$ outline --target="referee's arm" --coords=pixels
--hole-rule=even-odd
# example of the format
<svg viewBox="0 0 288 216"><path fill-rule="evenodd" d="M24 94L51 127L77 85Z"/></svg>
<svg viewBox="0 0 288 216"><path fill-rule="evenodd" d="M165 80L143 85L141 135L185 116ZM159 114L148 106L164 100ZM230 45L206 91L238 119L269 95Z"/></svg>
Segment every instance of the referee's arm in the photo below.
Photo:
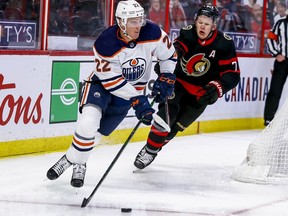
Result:
<svg viewBox="0 0 288 216"><path fill-rule="evenodd" d="M288 32L288 15L286 18L278 20L274 25L272 29L268 32L267 37L267 42L268 48L271 54L275 57L280 54L286 57L288 56L287 54L288 52L288 36L287 38Z"/></svg>

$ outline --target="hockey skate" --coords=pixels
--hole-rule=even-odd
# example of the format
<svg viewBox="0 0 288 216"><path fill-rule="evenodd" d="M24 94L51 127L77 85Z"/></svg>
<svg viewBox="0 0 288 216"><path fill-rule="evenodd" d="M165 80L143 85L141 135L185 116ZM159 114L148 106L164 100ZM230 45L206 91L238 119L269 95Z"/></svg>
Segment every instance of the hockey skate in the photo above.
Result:
<svg viewBox="0 0 288 216"><path fill-rule="evenodd" d="M73 164L73 172L71 180L71 182L70 182L73 187L82 187L84 184L85 175L86 171L86 164Z"/></svg>
<svg viewBox="0 0 288 216"><path fill-rule="evenodd" d="M155 158L156 158L157 154L158 151L159 153L159 150L154 153L148 152L146 146L144 146L139 153L138 153L134 162L134 165L139 169L143 169L152 163Z"/></svg>
<svg viewBox="0 0 288 216"><path fill-rule="evenodd" d="M57 161L47 172L47 178L51 180L53 180L57 179L60 175L64 173L65 170L69 168L72 164L73 163L70 163L67 159L65 154L64 156Z"/></svg>

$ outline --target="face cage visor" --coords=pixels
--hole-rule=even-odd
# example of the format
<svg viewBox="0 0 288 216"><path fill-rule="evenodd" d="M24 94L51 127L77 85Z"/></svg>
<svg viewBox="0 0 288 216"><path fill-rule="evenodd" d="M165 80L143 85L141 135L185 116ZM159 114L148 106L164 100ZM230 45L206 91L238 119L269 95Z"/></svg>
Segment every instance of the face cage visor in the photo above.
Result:
<svg viewBox="0 0 288 216"><path fill-rule="evenodd" d="M144 15L141 17L127 18L126 23L126 27L141 27L145 25L146 23L146 16Z"/></svg>
<svg viewBox="0 0 288 216"><path fill-rule="evenodd" d="M212 19L213 23L216 24L217 24L218 20L218 16L213 15L210 11L206 10L203 10L195 14L194 19L195 22L197 20L199 16L203 15L211 19Z"/></svg>

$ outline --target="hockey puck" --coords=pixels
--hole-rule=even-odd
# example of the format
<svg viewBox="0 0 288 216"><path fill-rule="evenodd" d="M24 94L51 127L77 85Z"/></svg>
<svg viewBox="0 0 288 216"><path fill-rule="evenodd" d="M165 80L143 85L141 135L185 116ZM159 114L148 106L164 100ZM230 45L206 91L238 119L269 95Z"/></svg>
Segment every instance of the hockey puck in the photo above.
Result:
<svg viewBox="0 0 288 216"><path fill-rule="evenodd" d="M130 208L121 208L121 212L128 213L132 211L132 209Z"/></svg>

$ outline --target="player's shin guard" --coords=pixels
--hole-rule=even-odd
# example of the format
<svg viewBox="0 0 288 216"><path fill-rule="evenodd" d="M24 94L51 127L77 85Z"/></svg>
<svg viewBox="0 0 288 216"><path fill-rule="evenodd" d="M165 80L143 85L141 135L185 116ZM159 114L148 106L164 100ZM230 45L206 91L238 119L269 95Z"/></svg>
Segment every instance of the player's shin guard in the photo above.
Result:
<svg viewBox="0 0 288 216"><path fill-rule="evenodd" d="M95 145L95 143L98 143L101 138L102 135L98 132L95 137L87 138L85 138L81 136L75 132L73 139L72 145L71 145L66 154L68 159L73 162L73 171L70 183L73 187L82 187L84 184L85 177L86 171L86 163L91 152Z"/></svg>
<svg viewBox="0 0 288 216"><path fill-rule="evenodd" d="M164 145L165 145L169 142L176 136L179 131L177 129L173 128L172 128L170 132L168 134L165 140Z"/></svg>

